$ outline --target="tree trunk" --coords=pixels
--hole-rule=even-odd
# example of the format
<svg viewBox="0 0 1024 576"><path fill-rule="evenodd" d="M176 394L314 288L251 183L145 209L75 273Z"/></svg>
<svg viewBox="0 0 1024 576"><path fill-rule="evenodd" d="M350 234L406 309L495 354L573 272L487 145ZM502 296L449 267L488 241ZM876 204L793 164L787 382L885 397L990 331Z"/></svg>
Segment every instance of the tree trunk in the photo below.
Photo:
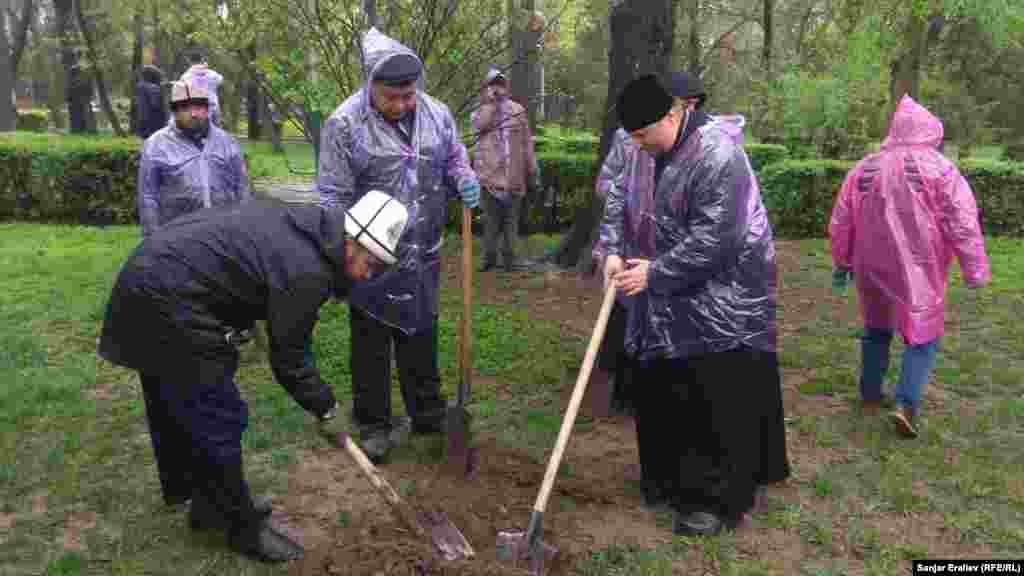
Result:
<svg viewBox="0 0 1024 576"><path fill-rule="evenodd" d="M8 11L0 8L0 57L0 94L0 132L14 131L16 127L16 114L12 99L15 75L11 67L12 58L9 57L8 37L6 32Z"/></svg>
<svg viewBox="0 0 1024 576"><path fill-rule="evenodd" d="M61 58L66 77L65 81L70 131L76 133L95 132L95 118L91 107L92 85L91 79L80 67L76 43L74 17L74 0L53 0L56 14L55 22L61 47Z"/></svg>
<svg viewBox="0 0 1024 576"><path fill-rule="evenodd" d="M702 51L700 41L700 0L692 0L686 5L689 11L688 18L690 25L688 43L688 52L689 70L697 70L701 69L702 63Z"/></svg>
<svg viewBox="0 0 1024 576"><path fill-rule="evenodd" d="M124 132L110 102L108 89L100 66L101 60L95 48L90 26L83 13L80 0L74 0L73 4L76 19L80 31L85 41L87 50L93 65L93 70L99 94L100 103L116 136L121 137L125 136Z"/></svg>
<svg viewBox="0 0 1024 576"><path fill-rule="evenodd" d="M239 127L242 95L244 86L237 82L232 84L230 91L225 96L221 101L222 105L226 111L227 120L226 124L230 132L237 133Z"/></svg>
<svg viewBox="0 0 1024 576"><path fill-rule="evenodd" d="M763 33L762 66L766 74L770 77L772 62L773 28L773 17L775 0L763 0L763 21L762 19Z"/></svg>
<svg viewBox="0 0 1024 576"><path fill-rule="evenodd" d="M20 61L27 42L29 27L35 15L35 6L33 0L24 0L20 20L17 25L17 29L14 35L14 43L11 48L10 67L12 78L17 78Z"/></svg>
<svg viewBox="0 0 1024 576"><path fill-rule="evenodd" d="M892 110L903 96L908 94L913 98L917 99L918 95L920 72L923 67L926 54L927 44L928 20L924 17L911 14L906 27L906 49L897 60L892 63L892 72L890 86L890 105Z"/></svg>
<svg viewBox="0 0 1024 576"><path fill-rule="evenodd" d="M248 120L248 138L253 141L260 140L262 133L261 119L262 97L258 82L254 79L247 80L247 94L246 98L247 102Z"/></svg>
<svg viewBox="0 0 1024 576"><path fill-rule="evenodd" d="M159 3L154 1L152 15L153 37L153 64L161 68L167 72L171 72L166 66L162 59L162 34L160 28L160 24Z"/></svg>
<svg viewBox="0 0 1024 576"><path fill-rule="evenodd" d="M669 0L626 0L610 6L610 26L611 48L609 62L609 79L602 132L597 169L610 149L613 135L619 124L613 106L620 92L633 78L652 73L664 76L669 72L674 38L673 2ZM594 194L590 194L590 202L578 210L572 227L553 256L555 263L564 268L575 267L585 273L592 271L591 252L605 204Z"/></svg>
<svg viewBox="0 0 1024 576"><path fill-rule="evenodd" d="M127 94L131 103L129 126L131 133L138 134L139 118L139 112L136 86L141 79L140 74L142 65L144 42L144 35L143 16L141 8L136 8L136 12L133 17L133 29L134 34L131 71L130 80L127 84Z"/></svg>
<svg viewBox="0 0 1024 576"><path fill-rule="evenodd" d="M814 12L814 5L811 3L801 17L796 40L795 50L800 65L802 66L806 64L805 38L809 27L811 18Z"/></svg>
<svg viewBox="0 0 1024 576"><path fill-rule="evenodd" d="M53 128L62 131L67 128L67 120L64 108L67 100L66 89L66 74L61 64L61 50L56 46L45 47L46 68L49 80L47 91L47 106L50 112Z"/></svg>
<svg viewBox="0 0 1024 576"><path fill-rule="evenodd" d="M376 0L363 0L363 7L367 25L368 28L373 27L377 27L378 18L377 17Z"/></svg>

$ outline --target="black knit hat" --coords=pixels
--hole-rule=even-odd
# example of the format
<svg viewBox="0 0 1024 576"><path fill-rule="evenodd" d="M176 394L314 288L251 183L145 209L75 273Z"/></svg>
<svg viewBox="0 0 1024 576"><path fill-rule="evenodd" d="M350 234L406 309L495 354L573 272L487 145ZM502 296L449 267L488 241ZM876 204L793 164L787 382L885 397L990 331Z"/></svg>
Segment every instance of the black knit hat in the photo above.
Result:
<svg viewBox="0 0 1024 576"><path fill-rule="evenodd" d="M655 75L645 75L631 81L622 91L618 97L616 107L619 120L624 130L631 132L655 123L663 118L671 109L674 100Z"/></svg>
<svg viewBox="0 0 1024 576"><path fill-rule="evenodd" d="M410 54L398 54L389 58L380 64L374 75L373 80L381 82L388 85L398 85L417 80L422 72L422 65L416 57Z"/></svg>
<svg viewBox="0 0 1024 576"><path fill-rule="evenodd" d="M706 91L703 83L699 77L688 72L683 71L674 73L669 77L668 84L668 89L673 97L682 99L697 98L698 102L697 107L700 108L706 99Z"/></svg>

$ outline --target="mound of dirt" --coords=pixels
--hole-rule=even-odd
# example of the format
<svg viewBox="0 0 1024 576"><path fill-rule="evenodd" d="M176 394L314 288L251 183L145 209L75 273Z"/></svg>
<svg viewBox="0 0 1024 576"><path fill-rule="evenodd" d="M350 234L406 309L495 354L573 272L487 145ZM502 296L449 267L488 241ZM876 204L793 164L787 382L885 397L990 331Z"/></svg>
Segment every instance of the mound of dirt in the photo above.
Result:
<svg viewBox="0 0 1024 576"><path fill-rule="evenodd" d="M478 575L519 576L527 574L526 568L498 562L496 546L499 531L524 531L544 473L544 465L530 460L526 455L500 448L492 442L480 446L481 460L479 470L471 478L459 478L449 474L439 465L427 475L423 466L412 463L397 463L386 468L386 475L392 483L408 474L418 474L415 491L407 500L416 510L429 514L444 514L463 534L476 552L475 558L461 561L443 561L428 538L419 538L388 513L367 514L351 526L331 529L326 544L309 551L305 559L293 566L293 576L314 576L339 574L362 575ZM556 483L545 519L544 541L558 549L560 553L546 570L551 575L569 574L581 556L590 553L596 543L579 528L580 513L587 509L629 507L635 504L623 492L621 484L607 481L609 473L606 467L620 464L607 462L571 476L561 475Z"/></svg>

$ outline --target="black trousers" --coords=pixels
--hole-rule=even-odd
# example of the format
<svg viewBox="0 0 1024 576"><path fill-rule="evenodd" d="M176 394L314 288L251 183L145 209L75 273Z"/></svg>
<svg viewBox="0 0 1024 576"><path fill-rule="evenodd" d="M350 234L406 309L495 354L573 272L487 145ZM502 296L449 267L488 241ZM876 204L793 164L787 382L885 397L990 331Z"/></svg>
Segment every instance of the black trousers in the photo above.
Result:
<svg viewBox="0 0 1024 576"><path fill-rule="evenodd" d="M414 426L435 426L445 417L446 403L441 394L441 383L437 354L437 317L429 329L410 335L383 323L355 308L350 308L351 348L350 364L352 379L354 417L358 425L370 430L387 430L391 428L391 352L394 347L402 398Z"/></svg>
<svg viewBox="0 0 1024 576"><path fill-rule="evenodd" d="M248 408L233 379L238 365L238 352L206 357L183 356L180 361L164 363L168 367L158 371L146 370L140 372L146 415L164 499L169 504L179 503L189 498L199 498L211 503L236 526L244 525L252 511L251 497L243 475L241 437L248 424Z"/></svg>
<svg viewBox="0 0 1024 576"><path fill-rule="evenodd" d="M636 362L633 371L633 391L632 398L635 409L634 419L642 478L642 486L646 496L657 499L669 498L676 493L679 479L679 456L676 448L677 438L673 426L678 415L673 393L674 388L681 385L676 379L688 377L686 373L669 362L656 361L652 362Z"/></svg>
<svg viewBox="0 0 1024 576"><path fill-rule="evenodd" d="M779 369L776 354L744 348L680 360L657 360L643 365L636 389L644 391L638 404L637 434L645 480L670 493L669 499L679 512L707 511L715 513L734 523L753 507L757 485L784 480L790 473L786 449Z"/></svg>

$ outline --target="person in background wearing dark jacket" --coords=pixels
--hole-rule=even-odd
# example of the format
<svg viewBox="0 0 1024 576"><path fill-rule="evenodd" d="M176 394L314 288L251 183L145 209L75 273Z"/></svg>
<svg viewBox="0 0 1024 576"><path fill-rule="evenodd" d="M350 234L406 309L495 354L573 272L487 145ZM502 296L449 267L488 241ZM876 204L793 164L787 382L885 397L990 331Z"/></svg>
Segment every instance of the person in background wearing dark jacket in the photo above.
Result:
<svg viewBox="0 0 1024 576"><path fill-rule="evenodd" d="M317 206L292 206L261 200L192 213L173 220L143 240L121 268L107 306L97 353L110 362L139 372L149 428L164 499L170 507L189 502L189 523L193 530L212 529L226 530L231 548L263 561L288 561L302 556L303 549L269 522L270 506L251 497L243 473L241 438L248 421L248 410L233 379L238 365L237 344L257 319L267 321L270 344L270 361L275 378L302 408L316 416L324 428L337 411L333 390L322 381L316 366L307 362L304 350L318 318L318 310L329 298L346 299L352 285L395 263L395 248L409 217L405 205L374 189L347 210L324 209Z"/></svg>
<svg viewBox="0 0 1024 576"><path fill-rule="evenodd" d="M138 114L137 135L144 140L167 125L169 115L161 87L163 79L163 73L160 68L150 65L144 65L140 72L140 79L136 86L136 113Z"/></svg>

